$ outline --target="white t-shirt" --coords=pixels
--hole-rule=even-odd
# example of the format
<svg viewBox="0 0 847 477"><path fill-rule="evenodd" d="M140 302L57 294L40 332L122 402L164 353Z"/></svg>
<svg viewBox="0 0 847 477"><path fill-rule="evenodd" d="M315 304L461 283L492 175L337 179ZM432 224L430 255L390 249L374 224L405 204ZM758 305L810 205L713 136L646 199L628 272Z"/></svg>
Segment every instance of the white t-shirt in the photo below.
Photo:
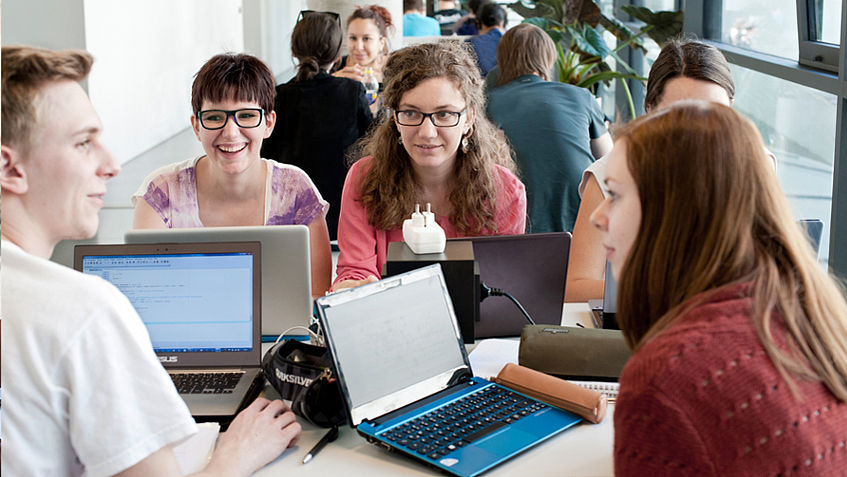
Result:
<svg viewBox="0 0 847 477"><path fill-rule="evenodd" d="M606 167L608 159L608 154L607 154L593 162L592 164L583 171L582 179L579 185L578 191L581 198L587 185L589 178L593 175L599 186L603 194L604 198L608 196L608 190L604 182L605 178Z"/></svg>
<svg viewBox="0 0 847 477"><path fill-rule="evenodd" d="M90 476L111 475L127 469L166 445L177 443L196 432L196 424L154 353L145 327L128 300L113 286L98 277L83 274L25 252L5 239L0 246L2 257L2 313L2 454L3 475L70 476Z"/></svg>
<svg viewBox="0 0 847 477"><path fill-rule="evenodd" d="M583 175L578 190L580 196L581 198L587 185L589 178L593 175L601 190L604 198L608 197L608 190L605 184L605 176L608 159L608 154L594 161L594 162L583 171ZM765 148L765 153L770 159L775 172L777 171L777 160L774 154Z"/></svg>

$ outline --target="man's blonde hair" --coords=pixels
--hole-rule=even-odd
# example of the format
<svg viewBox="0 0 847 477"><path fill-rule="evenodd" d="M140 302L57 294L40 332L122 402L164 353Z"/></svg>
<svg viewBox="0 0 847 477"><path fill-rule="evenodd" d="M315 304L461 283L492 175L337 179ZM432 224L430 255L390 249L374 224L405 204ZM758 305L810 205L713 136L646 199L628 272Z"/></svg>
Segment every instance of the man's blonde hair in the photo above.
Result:
<svg viewBox="0 0 847 477"><path fill-rule="evenodd" d="M0 135L3 145L11 145L26 150L31 146L38 119L37 97L40 91L46 84L63 80L82 81L89 73L94 58L86 51L74 50L55 51L27 46L3 46L2 51L2 119Z"/></svg>

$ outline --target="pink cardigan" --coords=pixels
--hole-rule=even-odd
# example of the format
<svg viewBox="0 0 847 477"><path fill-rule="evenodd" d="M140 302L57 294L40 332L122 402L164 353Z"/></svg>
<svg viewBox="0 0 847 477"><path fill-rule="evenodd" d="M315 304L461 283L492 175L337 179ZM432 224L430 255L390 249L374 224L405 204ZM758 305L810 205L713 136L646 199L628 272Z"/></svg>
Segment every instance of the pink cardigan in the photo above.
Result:
<svg viewBox="0 0 847 477"><path fill-rule="evenodd" d="M354 163L347 175L343 189L338 230L338 240L340 251L337 264L337 277L334 283L349 279L361 280L370 275L380 278L382 267L386 260L387 249L390 242L399 242L403 241L401 229L379 230L368 222L367 213L361 202L361 181L370 161L369 156ZM497 228L496 235L521 234L525 232L526 214L526 196L524 184L509 170L501 166L495 166L499 186L495 204L495 220ZM458 237L462 236L446 216L437 216L436 221L444 230L448 238Z"/></svg>

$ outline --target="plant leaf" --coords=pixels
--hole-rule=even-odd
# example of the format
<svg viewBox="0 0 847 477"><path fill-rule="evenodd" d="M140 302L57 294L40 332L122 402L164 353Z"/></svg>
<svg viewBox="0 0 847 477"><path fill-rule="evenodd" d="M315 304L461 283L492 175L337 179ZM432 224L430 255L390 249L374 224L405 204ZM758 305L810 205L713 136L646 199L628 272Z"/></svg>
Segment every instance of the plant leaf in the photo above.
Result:
<svg viewBox="0 0 847 477"><path fill-rule="evenodd" d="M555 13L555 9L548 5L543 3L532 1L520 0L507 6L523 17L526 18L538 17L549 18L553 17Z"/></svg>
<svg viewBox="0 0 847 477"><path fill-rule="evenodd" d="M577 48L590 56L595 56L602 59L609 55L611 50L606 44L601 33L587 24L583 24L582 28L576 27L569 29L575 40Z"/></svg>
<svg viewBox="0 0 847 477"><path fill-rule="evenodd" d="M629 5L620 7L624 12L648 25L654 27L646 34L660 45L662 45L669 39L678 35L682 31L684 15L684 11L665 11L653 12L647 8Z"/></svg>
<svg viewBox="0 0 847 477"><path fill-rule="evenodd" d="M589 87L600 81L607 82L613 80L622 80L633 79L641 81L646 81L646 79L637 75L625 74L615 71L606 71L590 75L575 85L585 88Z"/></svg>

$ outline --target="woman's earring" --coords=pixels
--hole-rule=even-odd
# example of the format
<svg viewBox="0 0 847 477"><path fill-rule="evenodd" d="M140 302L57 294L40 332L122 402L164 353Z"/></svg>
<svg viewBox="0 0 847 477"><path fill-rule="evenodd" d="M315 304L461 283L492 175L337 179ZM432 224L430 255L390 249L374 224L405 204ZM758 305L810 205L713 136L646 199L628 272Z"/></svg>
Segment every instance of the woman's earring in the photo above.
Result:
<svg viewBox="0 0 847 477"><path fill-rule="evenodd" d="M461 146L462 152L466 154L468 152L469 146L469 141L467 136L463 136L461 143Z"/></svg>
<svg viewBox="0 0 847 477"><path fill-rule="evenodd" d="M402 145L403 143L402 136L400 136L402 135L398 136L398 144Z"/></svg>

